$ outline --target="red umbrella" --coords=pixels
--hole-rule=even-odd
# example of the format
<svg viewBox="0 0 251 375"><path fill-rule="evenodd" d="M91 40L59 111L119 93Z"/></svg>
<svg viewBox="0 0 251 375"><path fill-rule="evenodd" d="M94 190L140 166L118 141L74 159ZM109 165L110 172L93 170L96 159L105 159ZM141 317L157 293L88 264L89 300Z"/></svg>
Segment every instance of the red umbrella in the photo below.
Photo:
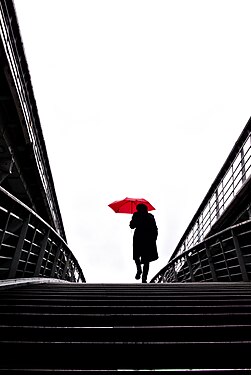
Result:
<svg viewBox="0 0 251 375"><path fill-rule="evenodd" d="M140 203L142 203L146 205L148 209L148 211L155 210L155 209L148 201L143 198L129 198L127 197L122 200L116 201L115 201L107 205L117 213L123 213L134 214L132 213L136 212L136 206Z"/></svg>

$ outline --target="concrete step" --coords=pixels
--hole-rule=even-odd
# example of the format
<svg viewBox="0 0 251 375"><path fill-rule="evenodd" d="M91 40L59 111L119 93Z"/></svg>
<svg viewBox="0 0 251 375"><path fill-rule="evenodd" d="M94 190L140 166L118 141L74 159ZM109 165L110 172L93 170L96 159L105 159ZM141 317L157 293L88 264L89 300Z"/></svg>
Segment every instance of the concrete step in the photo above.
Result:
<svg viewBox="0 0 251 375"><path fill-rule="evenodd" d="M251 340L251 325L242 325L215 325L187 326L183 325L175 326L131 326L127 325L123 326L113 326L99 327L87 326L83 327L79 326L57 326L57 327L38 325L34 326L0 325L0 342L15 342L20 341L27 342L55 342L66 343L71 342L94 343L92 342L100 343L105 342L110 343L133 342L138 341L142 343L164 343L168 341L180 343L187 342L193 343L202 342L222 342L227 341L236 342L247 341Z"/></svg>
<svg viewBox="0 0 251 375"><path fill-rule="evenodd" d="M42 283L37 285L26 285L13 288L0 288L0 372L8 369L8 373L20 373L26 370L27 374L52 373L95 373L121 371L125 373L133 371L175 372L194 371L205 374L216 374L215 370L223 372L235 370L246 372L251 366L251 283L130 284L102 284ZM9 353L14 353L15 362L10 362Z"/></svg>
<svg viewBox="0 0 251 375"><path fill-rule="evenodd" d="M86 326L104 327L115 326L123 326L127 325L134 326L144 325L151 326L160 326L171 325L176 326L187 325L191 326L192 325L202 326L206 324L211 325L238 325L240 321L245 325L251 324L251 312L215 312L211 313L205 312L189 313L185 312L181 313L134 313L109 313L94 313L96 314L74 312L70 313L59 313L22 312L13 312L9 311L0 313L0 321L2 325L33 326L39 323L41 326L55 326L53 327L64 326L73 327L77 326L81 327Z"/></svg>
<svg viewBox="0 0 251 375"><path fill-rule="evenodd" d="M150 370L161 369L211 369L215 368L222 369L250 369L250 363L251 341L225 342L227 341L217 342L213 341L209 342L178 342L178 340L162 342L147 342L143 343L137 340L133 342L125 342L121 336L121 342L91 342L87 343L83 342L38 342L34 341L0 342L1 360L0 368L21 368L30 369L34 368L45 369L85 369L98 370L111 369L115 370L120 369L146 369ZM10 358L14 355L14 359Z"/></svg>
<svg viewBox="0 0 251 375"><path fill-rule="evenodd" d="M137 372L141 374L148 374L154 373L154 375L210 375L235 375L250 374L250 369L227 369L223 370L217 369L190 370L179 369L169 370L162 369L160 370L146 370L142 369L140 370L134 369L126 370L122 369L116 370L94 370L90 369L86 370L79 370L47 369L0 369L0 374L19 375L68 375L85 375L89 374L110 375L118 375L118 373L121 375L131 375Z"/></svg>

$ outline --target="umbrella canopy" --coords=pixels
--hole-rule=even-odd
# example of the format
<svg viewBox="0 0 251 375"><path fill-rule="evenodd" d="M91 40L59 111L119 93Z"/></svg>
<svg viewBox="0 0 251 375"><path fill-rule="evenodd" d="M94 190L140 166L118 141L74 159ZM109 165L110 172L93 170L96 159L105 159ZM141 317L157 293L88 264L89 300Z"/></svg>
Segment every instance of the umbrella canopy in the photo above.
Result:
<svg viewBox="0 0 251 375"><path fill-rule="evenodd" d="M118 201L115 201L107 205L117 213L124 213L133 214L135 211L136 213L136 206L140 203L142 203L146 205L148 209L148 211L155 210L155 209L148 201L143 198L129 198L127 197L123 199Z"/></svg>

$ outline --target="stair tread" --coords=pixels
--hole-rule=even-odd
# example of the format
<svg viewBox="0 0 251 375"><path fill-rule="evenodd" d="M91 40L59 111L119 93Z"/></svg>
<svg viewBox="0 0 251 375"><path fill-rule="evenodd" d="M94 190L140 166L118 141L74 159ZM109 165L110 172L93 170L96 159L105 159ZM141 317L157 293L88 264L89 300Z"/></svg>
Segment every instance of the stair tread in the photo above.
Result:
<svg viewBox="0 0 251 375"><path fill-rule="evenodd" d="M182 285L136 284L117 285L105 284L50 284L42 283L38 285L19 286L15 288L0 289L0 350L2 359L0 363L0 372L8 362L7 355L11 352L15 352L15 363L9 366L11 371L16 365L20 370L27 368L31 371L35 364L46 373L61 371L58 366L63 366L64 370L98 371L104 369L113 371L118 368L127 369L133 368L134 358L138 358L136 368L144 369L163 368L168 365L169 370L177 367L177 357L182 358L182 364L186 369L193 368L194 364L212 367L219 361L222 368L227 363L234 368L239 364L248 368L251 345L251 290L250 283L227 284L215 283ZM93 362L93 357L98 359Z"/></svg>

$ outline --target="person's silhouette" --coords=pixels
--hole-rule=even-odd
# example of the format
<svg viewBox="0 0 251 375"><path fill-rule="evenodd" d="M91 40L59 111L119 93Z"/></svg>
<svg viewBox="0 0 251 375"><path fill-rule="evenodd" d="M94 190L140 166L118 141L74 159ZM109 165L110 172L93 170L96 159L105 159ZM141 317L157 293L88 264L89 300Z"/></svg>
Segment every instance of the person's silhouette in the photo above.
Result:
<svg viewBox="0 0 251 375"><path fill-rule="evenodd" d="M135 277L138 281L142 275L142 283L147 283L147 278L149 270L149 263L153 261L158 259L157 245L156 242L158 234L158 230L155 219L153 215L149 213L146 205L141 203L136 206L137 211L133 213L132 218L129 224L130 228L135 229L133 237L133 258L136 264L137 272ZM141 264L143 264L143 275L142 271Z"/></svg>

